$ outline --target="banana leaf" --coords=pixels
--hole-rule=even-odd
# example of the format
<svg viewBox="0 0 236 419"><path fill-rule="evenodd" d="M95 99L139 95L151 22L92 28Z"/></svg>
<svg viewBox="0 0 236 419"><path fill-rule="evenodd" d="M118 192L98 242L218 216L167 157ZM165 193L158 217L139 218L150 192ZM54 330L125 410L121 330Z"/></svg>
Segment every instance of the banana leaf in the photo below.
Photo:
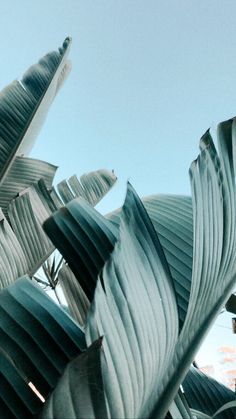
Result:
<svg viewBox="0 0 236 419"><path fill-rule="evenodd" d="M20 81L16 80L6 87L0 93L0 181L2 182L8 171L16 156L20 156L28 154L32 147L35 139L45 118L50 105L64 79L68 72L67 57L71 40L67 37L58 53L55 51L48 54L44 57L36 64L29 68Z"/></svg>

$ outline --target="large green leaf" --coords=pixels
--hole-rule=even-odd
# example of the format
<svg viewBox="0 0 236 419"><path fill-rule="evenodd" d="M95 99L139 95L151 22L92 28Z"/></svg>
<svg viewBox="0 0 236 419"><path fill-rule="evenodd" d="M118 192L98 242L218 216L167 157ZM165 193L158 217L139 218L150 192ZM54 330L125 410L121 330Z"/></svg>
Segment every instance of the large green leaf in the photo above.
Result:
<svg viewBox="0 0 236 419"><path fill-rule="evenodd" d="M27 277L18 280L12 285L0 292L0 344L1 350L0 375L1 373L0 387L5 389L0 392L0 398L4 401L0 405L0 416L4 417L5 404L10 409L18 408L23 412L27 409L35 412L35 408L39 407L34 398L29 395L31 390L25 385L30 382L35 386L45 399L50 391L54 388L67 363L80 353L85 347L84 337L83 333L72 319L58 306L37 286L33 284ZM29 416L22 413L15 416L21 418ZM21 390L20 383L24 381L24 384Z"/></svg>
<svg viewBox="0 0 236 419"><path fill-rule="evenodd" d="M191 288L187 313L182 330L174 346L172 359L162 363L165 367L165 374L156 371L157 378L155 398L157 402L150 416L164 417L173 398L205 333L222 306L234 284L236 271L235 258L235 208L234 171L232 163L233 153L231 144L235 129L235 121L228 121L219 125L219 141L221 154L219 159L208 131L201 140L201 152L198 158L191 168L191 179L193 192L194 226L194 252ZM122 368L112 342L117 348L119 344L124 345L121 334L109 337L108 326L110 314L114 322L111 334L115 332L118 328L113 311L117 304L120 311L118 290L109 281L109 277L114 276L112 283L117 285L122 275L124 280L132 282L133 277L137 281L138 274L135 269L139 255L130 255L129 269L125 264L122 253L117 257L118 249L125 248L124 253L128 254L127 243L129 238L120 236L120 245L116 246L111 258L105 266L101 275L106 291L106 297L99 282L94 303L91 309L91 322L89 332L90 340L96 338L96 333L105 333L104 346L109 339L107 350L110 362L115 366L113 379L119 383L115 390L115 397L119 397L116 408L114 399L111 403L114 408L118 410L112 414L125 417L132 402L132 389L126 390L129 395L129 400L125 399L124 394L120 388L125 380L122 374L127 375L128 365L123 373ZM132 227L143 248L143 244L139 236L143 235L147 240L147 233L144 229L140 232L141 220L134 222ZM132 208L126 224L126 230L130 229L131 220L133 220L136 209ZM129 307L135 304L136 297L130 292L126 297ZM122 320L124 328L130 331L128 320L125 316ZM174 334L169 327L173 327L174 317L170 325L166 325L168 335ZM106 308L106 321L101 311L102 303ZM133 411L131 416L136 417L141 414ZM173 292L167 289L165 298ZM149 412L145 407L145 413L141 410L142 414L146 416ZM105 373L108 384L110 379L109 374ZM162 297L163 310L166 303ZM150 390L149 394L153 395L154 390ZM141 247L136 245L136 252ZM109 282L109 291L106 287ZM141 312L140 303L138 311ZM132 363L137 366L137 361ZM124 284L121 291L124 292ZM135 330L137 335L138 326ZM129 239L129 250L131 244ZM150 257L148 252L146 257ZM110 298L108 303L108 293ZM149 395L149 404L151 399Z"/></svg>
<svg viewBox="0 0 236 419"><path fill-rule="evenodd" d="M234 392L229 389L212 378L204 374L199 370L193 367L191 367L183 383L184 393L188 403L190 407L194 409L202 412L211 416L220 408L227 403L231 401L236 400L236 396ZM217 416L217 418L222 419L230 419L234 418L236 413L236 409L231 409L226 412L222 415Z"/></svg>
<svg viewBox="0 0 236 419"><path fill-rule="evenodd" d="M200 144L201 151L197 160L192 164L190 173L193 196L193 267L189 266L191 277L191 289L186 294L182 329L180 333L178 315L180 300L175 282L176 278L171 276L171 268L167 262L167 258L150 220L141 203L130 186L120 220L120 235L113 252L100 273L94 300L90 308L88 320L87 340L89 344L101 335L105 335L104 346L107 367L103 371L104 385L111 417L165 417L169 408L205 334L229 295L236 279L235 194L233 158L234 151L235 121L231 120L219 125L218 135L220 155L218 156L208 131L202 138ZM111 226L88 208L78 209L79 216L69 223L67 219L68 206L60 212L57 223L60 225L58 242L62 242L73 249L80 243L87 249L85 259L88 263L93 257L92 240L96 244L94 254L98 254L97 223L102 227L106 225L110 232ZM79 271L76 261L79 251L71 256L71 264ZM95 221L89 223L90 229L81 228L88 223L86 211ZM185 286L189 277L186 273L181 280ZM181 251L177 259L172 258L177 266L181 260ZM80 201L72 201L76 213ZM177 228L174 226L174 236L177 237ZM191 219L191 205L187 202ZM180 222L179 229L184 226L185 222ZM186 248L191 250L191 240ZM182 239L177 247L181 249ZM182 258L186 259L186 251ZM183 237L180 231L178 236Z"/></svg>
<svg viewBox="0 0 236 419"><path fill-rule="evenodd" d="M100 274L94 298L88 314L87 321L86 339L88 344L97 339L99 335L104 335L104 352L106 361L103 371L104 386L109 408L110 417L128 418L147 417L151 411L156 400L157 392L166 373L166 369L174 354L174 350L178 335L178 317L175 293L172 280L162 248L142 203L129 185L120 223L120 236L113 252Z"/></svg>
<svg viewBox="0 0 236 419"><path fill-rule="evenodd" d="M69 51L70 39L67 38L58 52L49 53L33 66L25 73L20 81L15 81L0 92L0 179L2 182L16 155L23 155L29 152L34 142L34 140L41 126L50 105L58 89L66 75L68 66L66 59Z"/></svg>
<svg viewBox="0 0 236 419"><path fill-rule="evenodd" d="M170 196L153 196L143 199L144 204L152 221L161 243L171 271L174 281L174 285L177 297L180 322L182 326L187 310L191 281L193 242L193 223L191 198L182 196ZM91 229L85 227L81 225L84 213L80 215L82 201L77 200L66 206L67 210L63 209L52 216L45 226L48 235L64 256L73 270L78 281L81 282L81 273L80 262L82 251L75 242L75 233L78 240L82 241L83 253L87 249L90 258L95 258L95 254L92 252L93 246L100 247L102 252L107 249L101 262L96 270L91 281L89 274L86 274L86 280L94 289L96 282L98 272L104 263L114 246L115 240L118 236L118 230L120 219L120 211L108 215L108 218L114 226L108 223L94 210L86 205L85 209L93 219L92 228L96 229L96 233L91 235ZM73 228L67 228L71 211L72 204L77 215L75 218L76 223ZM73 251L68 247L72 245L73 239ZM104 221L106 224L106 228L103 227ZM87 235L85 243L84 234ZM113 234L109 235L110 229ZM85 232L82 234L81 229ZM63 241L61 238L63 234ZM84 286L82 281L81 285Z"/></svg>
<svg viewBox="0 0 236 419"><path fill-rule="evenodd" d="M69 419L88 418L105 419L108 417L106 408L101 371L101 360L102 352L101 339L99 339L83 354L79 356L69 363L55 390L45 404L41 417L43 419L52 419L56 418L60 419L71 418Z"/></svg>
<svg viewBox="0 0 236 419"><path fill-rule="evenodd" d="M172 399L192 360L205 334L227 299L234 285L236 277L235 250L235 179L233 159L234 152L235 120L229 120L218 125L218 140L220 153L218 157L208 130L199 143L201 151L197 160L192 164L190 173L193 197L194 231L194 241L193 264L190 298L186 318L177 343L173 360L166 373L163 385L163 389L160 393L159 400L152 415L163 416L167 410L168 400ZM174 374L174 370L179 372Z"/></svg>

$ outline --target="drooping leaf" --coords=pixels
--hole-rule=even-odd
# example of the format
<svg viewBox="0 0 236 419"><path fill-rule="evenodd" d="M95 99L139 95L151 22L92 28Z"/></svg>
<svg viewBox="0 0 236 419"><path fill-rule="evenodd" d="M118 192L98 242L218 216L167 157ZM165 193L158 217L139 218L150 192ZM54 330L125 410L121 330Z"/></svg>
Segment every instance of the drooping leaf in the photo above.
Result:
<svg viewBox="0 0 236 419"><path fill-rule="evenodd" d="M11 410L11 405L19 404L17 399L21 399L20 405L24 405L26 409L35 409L35 403L34 398L29 396L26 386L19 390L19 384L23 379L27 385L30 381L41 394L45 398L55 386L67 363L80 353L85 347L84 337L83 333L73 320L42 291L38 286L34 285L30 279L25 277L18 280L12 285L0 292L0 341L1 353L0 372L5 378L0 383L3 387L5 382L9 382L1 395L4 402ZM5 406L0 403L0 416L4 418L3 414Z"/></svg>
<svg viewBox="0 0 236 419"><path fill-rule="evenodd" d="M89 306L89 301L86 296L78 282L73 273L68 266L64 264L60 270L58 276L58 284L62 289L68 305L69 311L72 316L79 324L82 328L84 326Z"/></svg>
<svg viewBox="0 0 236 419"><path fill-rule="evenodd" d="M1 289L9 285L13 282L19 277L23 275L28 271L29 267L25 255L19 242L8 222L0 209L0 289Z"/></svg>
<svg viewBox="0 0 236 419"><path fill-rule="evenodd" d="M86 352L79 356L69 363L57 386L50 397L47 401L40 417L43 419L52 419L56 418L61 419L69 418L71 419L84 418L105 419L108 417L106 407L101 370L101 362L102 350L101 339L94 343Z"/></svg>
<svg viewBox="0 0 236 419"><path fill-rule="evenodd" d="M193 367L191 367L183 383L184 393L188 403L190 407L203 413L211 416L219 409L224 405L230 401L236 400L235 393L228 388L218 382L212 378L203 373L199 370ZM234 418L236 413L236 409L229 411L225 412L222 416L218 416L219 419L230 419Z"/></svg>
<svg viewBox="0 0 236 419"><path fill-rule="evenodd" d="M49 107L58 89L67 73L68 65L66 59L69 51L70 39L66 38L59 52L53 52L48 54L26 72L20 81L15 81L2 90L0 94L0 178L2 182L16 155L24 155L28 153L32 147L35 138L44 120Z"/></svg>
<svg viewBox="0 0 236 419"><path fill-rule="evenodd" d="M50 214L49 210L48 210L40 199L37 192L33 186L21 192L20 196L11 201L8 211L8 215L14 232L17 238L20 243L26 257L29 268L27 272L30 276L34 274L42 264L50 255L53 251L54 247L42 229L42 224L45 219L47 219Z"/></svg>
<svg viewBox="0 0 236 419"><path fill-rule="evenodd" d="M77 198L69 203L64 207L53 213L49 219L45 222L43 227L53 243L64 257L80 284L89 300L92 299L96 285L98 273L104 264L113 249L118 234L118 230L111 222L107 220L82 198Z"/></svg>

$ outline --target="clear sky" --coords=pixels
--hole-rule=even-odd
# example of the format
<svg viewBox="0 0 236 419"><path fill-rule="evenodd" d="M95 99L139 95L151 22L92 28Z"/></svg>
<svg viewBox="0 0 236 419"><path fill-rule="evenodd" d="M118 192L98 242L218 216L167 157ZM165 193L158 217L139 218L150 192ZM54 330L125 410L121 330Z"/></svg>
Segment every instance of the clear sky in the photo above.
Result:
<svg viewBox="0 0 236 419"><path fill-rule="evenodd" d="M236 115L236 0L75 0L16 0L0 1L1 66L0 89L21 75L27 67L35 62L45 53L58 47L67 35L72 36L73 42L70 56L73 67L70 76L55 100L31 156L44 159L59 166L56 180L101 168L114 169L120 181L100 206L103 211L109 211L121 205L124 196L126 179L130 180L140 196L158 193L186 194L190 192L188 170L191 161L197 156L199 138L208 127L215 129L218 122Z"/></svg>

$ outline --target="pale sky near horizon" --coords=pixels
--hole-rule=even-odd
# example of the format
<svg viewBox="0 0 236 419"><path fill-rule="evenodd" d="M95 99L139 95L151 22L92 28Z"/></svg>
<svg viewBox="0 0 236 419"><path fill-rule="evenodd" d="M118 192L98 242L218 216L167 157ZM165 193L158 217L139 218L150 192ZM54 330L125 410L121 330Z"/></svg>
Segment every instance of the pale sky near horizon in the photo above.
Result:
<svg viewBox="0 0 236 419"><path fill-rule="evenodd" d="M130 180L140 196L158 193L190 194L188 171L191 161L197 156L199 139L208 127L216 128L218 122L236 115L236 0L126 0L58 0L52 1L10 0L6 2L0 1L1 67L0 89L21 75L26 69L48 51L59 48L67 34L72 36L73 42L71 50L72 72L54 102L31 155L46 160L59 166L57 181L74 174L78 175L101 168L114 169L119 179L118 184L104 200L99 208L107 212L121 205L124 197L126 180ZM233 334L228 345L233 344Z"/></svg>

